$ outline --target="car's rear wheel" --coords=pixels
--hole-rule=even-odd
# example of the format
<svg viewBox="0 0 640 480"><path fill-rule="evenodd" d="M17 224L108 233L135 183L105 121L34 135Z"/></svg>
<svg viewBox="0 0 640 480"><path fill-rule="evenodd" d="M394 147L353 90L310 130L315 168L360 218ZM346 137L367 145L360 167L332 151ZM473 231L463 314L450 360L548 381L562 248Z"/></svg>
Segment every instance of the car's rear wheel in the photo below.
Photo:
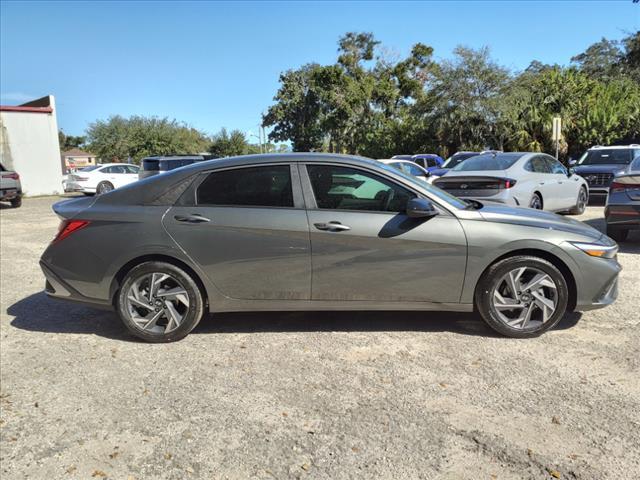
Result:
<svg viewBox="0 0 640 480"><path fill-rule="evenodd" d="M152 261L144 263L132 269L125 277L117 297L116 305L118 313L126 327L136 336L148 342L163 343L180 340L190 333L200 321L204 313L204 305L203 296L194 278L182 269L169 263Z"/></svg>
<svg viewBox="0 0 640 480"><path fill-rule="evenodd" d="M569 295L566 280L561 272L550 262L541 258L527 255L510 257L500 261L490 267L481 280L476 290L476 305L483 318L489 326L501 334L515 338L528 338L537 336L555 326L563 317L566 311Z"/></svg>
<svg viewBox="0 0 640 480"><path fill-rule="evenodd" d="M104 181L105 182L101 182L97 185L96 192L98 194L103 194L111 191L114 190L114 186L110 182Z"/></svg>
<svg viewBox="0 0 640 480"><path fill-rule="evenodd" d="M542 200L541 196L537 193L534 193L530 201L529 207L533 209L540 209L540 211L543 207Z"/></svg>
<svg viewBox="0 0 640 480"><path fill-rule="evenodd" d="M607 225L606 229L606 233L609 237L618 242L622 242L626 241L628 236L629 230L623 228Z"/></svg>
<svg viewBox="0 0 640 480"><path fill-rule="evenodd" d="M586 206L588 202L588 193L585 187L581 187L576 201L576 205L569 211L570 214L575 215L579 215L583 214L586 209Z"/></svg>
<svg viewBox="0 0 640 480"><path fill-rule="evenodd" d="M21 196L18 196L11 200L10 199L10 203L13 208L19 208L22 204L22 200Z"/></svg>

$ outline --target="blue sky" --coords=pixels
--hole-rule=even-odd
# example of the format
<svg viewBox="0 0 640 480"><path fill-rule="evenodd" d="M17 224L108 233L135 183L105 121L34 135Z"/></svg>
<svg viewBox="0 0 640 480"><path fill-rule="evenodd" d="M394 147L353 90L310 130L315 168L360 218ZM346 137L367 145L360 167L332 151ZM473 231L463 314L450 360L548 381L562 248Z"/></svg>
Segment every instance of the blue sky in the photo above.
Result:
<svg viewBox="0 0 640 480"><path fill-rule="evenodd" d="M436 58L447 58L458 43L474 47L489 46L495 59L512 70L524 69L534 58L543 62L567 64L570 58L601 38L619 39L640 27L640 5L625 0L596 2L521 2L515 1L479 2L175 2L1 2L0 91L2 104L16 104L50 93L56 96L59 126L68 134L82 134L89 122L116 114L126 115L139 114L175 118L212 134L222 126L256 132L261 114L272 102L280 73L308 62L334 63L338 36L348 31L370 31L391 51L405 56L416 41L434 46Z"/></svg>

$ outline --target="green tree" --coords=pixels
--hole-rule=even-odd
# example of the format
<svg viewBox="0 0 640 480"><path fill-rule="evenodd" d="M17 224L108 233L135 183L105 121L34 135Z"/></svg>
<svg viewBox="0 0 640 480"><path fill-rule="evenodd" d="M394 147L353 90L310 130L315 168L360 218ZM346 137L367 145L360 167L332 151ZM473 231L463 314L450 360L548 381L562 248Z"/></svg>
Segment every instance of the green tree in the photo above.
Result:
<svg viewBox="0 0 640 480"><path fill-rule="evenodd" d="M575 64L580 71L595 79L599 79L606 80L619 75L621 64L623 54L618 42L603 38L598 42L594 43L583 52L571 58L571 62Z"/></svg>
<svg viewBox="0 0 640 480"><path fill-rule="evenodd" d="M87 140L90 150L103 160L112 161L125 161L130 157L138 164L143 157L155 155L184 154L191 154L203 152L209 145L209 141L204 133L177 121L164 118L134 116L127 118L119 116L113 116L106 120L99 120L90 124L87 130Z"/></svg>
<svg viewBox="0 0 640 480"><path fill-rule="evenodd" d="M67 135L61 130L59 130L58 135L59 139L59 143L61 152L67 151L73 148L79 148L83 147L86 141L86 137L82 136L75 136Z"/></svg>
<svg viewBox="0 0 640 480"><path fill-rule="evenodd" d="M223 127L219 132L212 137L212 141L209 150L211 154L221 157L237 156L255 152L251 151L251 147L244 134L244 133L239 130L233 130L229 132Z"/></svg>

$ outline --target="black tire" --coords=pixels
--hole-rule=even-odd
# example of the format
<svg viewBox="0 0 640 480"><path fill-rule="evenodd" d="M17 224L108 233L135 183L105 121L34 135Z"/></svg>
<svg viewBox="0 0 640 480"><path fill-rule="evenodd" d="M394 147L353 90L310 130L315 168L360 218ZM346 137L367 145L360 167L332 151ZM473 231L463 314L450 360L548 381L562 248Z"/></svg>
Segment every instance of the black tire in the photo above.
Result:
<svg viewBox="0 0 640 480"><path fill-rule="evenodd" d="M569 294L566 280L560 270L547 260L538 257L526 255L520 255L504 259L490 266L479 281L475 294L475 303L476 307L485 321L492 329L501 334L513 338L529 338L536 337L557 325L564 316L567 309ZM491 300L501 278L512 270L521 267L531 267L539 270L550 276L556 286L557 298L555 311L546 322L521 329L510 326L500 318Z"/></svg>
<svg viewBox="0 0 640 480"><path fill-rule="evenodd" d="M128 272L123 281L116 298L116 309L123 323L132 334L146 342L155 343L166 343L180 340L186 336L198 325L204 314L205 303L203 295L194 278L182 269L170 263L152 261L140 264ZM176 279L187 292L189 303L180 326L168 333L153 333L143 329L134 321L128 309L126 300L133 283L152 273L165 273Z"/></svg>
<svg viewBox="0 0 640 480"><path fill-rule="evenodd" d="M541 196L537 193L534 192L531 199L529 204L529 208L542 210L543 209L543 205Z"/></svg>
<svg viewBox="0 0 640 480"><path fill-rule="evenodd" d="M576 201L576 205L568 212L572 215L582 215L585 211L589 200L588 193L585 187L581 187Z"/></svg>
<svg viewBox="0 0 640 480"><path fill-rule="evenodd" d="M98 184L96 188L96 194L99 195L110 192L110 191L114 190L114 186L110 182L104 181Z"/></svg>
<svg viewBox="0 0 640 480"><path fill-rule="evenodd" d="M611 238L617 242L622 242L626 241L628 236L629 230L623 228L607 225L606 230L606 234Z"/></svg>
<svg viewBox="0 0 640 480"><path fill-rule="evenodd" d="M19 208L22 204L22 198L23 197L19 196L15 198L11 200L10 199L10 203L12 207L13 208Z"/></svg>

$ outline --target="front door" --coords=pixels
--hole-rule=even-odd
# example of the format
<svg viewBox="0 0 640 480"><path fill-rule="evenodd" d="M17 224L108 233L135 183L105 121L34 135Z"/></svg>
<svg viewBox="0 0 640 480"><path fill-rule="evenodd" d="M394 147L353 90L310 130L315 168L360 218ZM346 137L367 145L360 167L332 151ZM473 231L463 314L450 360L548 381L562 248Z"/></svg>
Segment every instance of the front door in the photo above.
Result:
<svg viewBox="0 0 640 480"><path fill-rule="evenodd" d="M457 218L442 209L440 215L426 219L409 218L405 212L407 200L418 195L392 180L367 170L328 164L307 164L301 171L307 205L312 248L312 300L424 302L459 302L464 277L467 253L466 237Z"/></svg>
<svg viewBox="0 0 640 480"><path fill-rule="evenodd" d="M269 299L292 300L310 299L311 275L309 230L296 168L294 178L289 164L242 167L205 173L191 200L187 199L186 205L172 207L164 217L164 225L173 238L204 271L220 292L229 297L239 299Z"/></svg>

